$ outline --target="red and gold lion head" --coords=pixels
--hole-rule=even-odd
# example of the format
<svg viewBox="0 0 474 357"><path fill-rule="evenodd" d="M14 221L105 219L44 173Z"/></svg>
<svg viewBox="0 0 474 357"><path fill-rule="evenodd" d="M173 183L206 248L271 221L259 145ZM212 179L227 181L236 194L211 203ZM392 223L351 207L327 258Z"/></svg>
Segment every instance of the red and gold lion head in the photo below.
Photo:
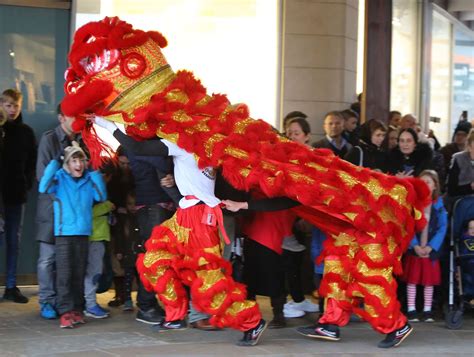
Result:
<svg viewBox="0 0 474 357"><path fill-rule="evenodd" d="M79 29L75 34L72 48L69 55L70 66L65 74L65 91L66 95L62 103L63 112L67 115L76 117L74 128L77 132L85 127L87 121L82 116L88 113L107 115L120 113L125 121L130 121L133 116L133 110L140 106L140 102L148 101L151 96L170 83L174 74L160 50L167 45L166 39L157 31L144 31L133 29L131 25L115 17L111 18L107 17L103 21L89 23Z"/></svg>

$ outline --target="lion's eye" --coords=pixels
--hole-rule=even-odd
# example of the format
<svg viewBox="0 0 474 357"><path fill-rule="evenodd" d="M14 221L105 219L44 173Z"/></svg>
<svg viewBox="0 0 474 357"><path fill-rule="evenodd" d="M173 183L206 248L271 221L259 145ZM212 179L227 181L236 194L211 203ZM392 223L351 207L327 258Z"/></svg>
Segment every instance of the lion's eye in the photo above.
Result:
<svg viewBox="0 0 474 357"><path fill-rule="evenodd" d="M114 65L117 60L119 56L119 50L103 50L100 55L95 55L84 58L80 61L81 66L82 66L87 74L93 74L97 73Z"/></svg>

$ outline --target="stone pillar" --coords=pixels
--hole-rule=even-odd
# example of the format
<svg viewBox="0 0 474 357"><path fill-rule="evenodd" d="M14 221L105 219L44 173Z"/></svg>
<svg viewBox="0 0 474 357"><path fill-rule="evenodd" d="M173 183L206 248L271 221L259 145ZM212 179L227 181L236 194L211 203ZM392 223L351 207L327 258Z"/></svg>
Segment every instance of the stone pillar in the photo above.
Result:
<svg viewBox="0 0 474 357"><path fill-rule="evenodd" d="M347 109L356 99L357 36L358 14L358 0L283 0L282 47L282 85L280 114L282 118L290 111L298 110L307 114L315 140L323 134L322 125L324 114L329 111Z"/></svg>
<svg viewBox="0 0 474 357"><path fill-rule="evenodd" d="M365 21L364 86L362 101L362 111L361 116L363 120L377 119L386 122L388 119L388 114L390 110L390 93L391 71L391 34L392 12L392 0L365 0Z"/></svg>

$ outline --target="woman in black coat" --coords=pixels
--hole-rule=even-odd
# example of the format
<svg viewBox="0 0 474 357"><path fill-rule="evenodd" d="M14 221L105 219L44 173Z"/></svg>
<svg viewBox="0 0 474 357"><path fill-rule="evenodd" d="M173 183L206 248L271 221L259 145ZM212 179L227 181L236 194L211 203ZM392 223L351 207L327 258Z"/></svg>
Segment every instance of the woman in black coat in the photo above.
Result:
<svg viewBox="0 0 474 357"><path fill-rule="evenodd" d="M382 147L387 131L386 127L382 122L372 119L362 125L360 131L359 143L354 147L351 150L344 158L345 160L350 162L355 165L361 166L375 170L386 172L387 168L387 154L383 151Z"/></svg>
<svg viewBox="0 0 474 357"><path fill-rule="evenodd" d="M433 152L428 143L423 143L419 142L417 133L410 128L400 130L398 138L398 146L393 149L389 154L388 165L388 172L399 177L405 177L412 176L417 177L423 170L434 169L433 164Z"/></svg>

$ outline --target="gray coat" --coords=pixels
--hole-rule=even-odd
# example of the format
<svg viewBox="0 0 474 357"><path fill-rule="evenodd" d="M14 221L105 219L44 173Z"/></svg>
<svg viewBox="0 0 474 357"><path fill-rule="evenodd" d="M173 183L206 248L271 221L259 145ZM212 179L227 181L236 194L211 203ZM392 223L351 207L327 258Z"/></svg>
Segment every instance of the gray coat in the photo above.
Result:
<svg viewBox="0 0 474 357"><path fill-rule="evenodd" d="M71 141L59 124L56 128L45 132L41 137L38 149L38 154L36 166L36 178L39 183L44 173L44 170L51 160L56 159L64 150L64 148L71 145ZM38 197L36 217L37 229L36 240L39 241L49 243L54 243L54 225L53 204L54 194L39 193Z"/></svg>

